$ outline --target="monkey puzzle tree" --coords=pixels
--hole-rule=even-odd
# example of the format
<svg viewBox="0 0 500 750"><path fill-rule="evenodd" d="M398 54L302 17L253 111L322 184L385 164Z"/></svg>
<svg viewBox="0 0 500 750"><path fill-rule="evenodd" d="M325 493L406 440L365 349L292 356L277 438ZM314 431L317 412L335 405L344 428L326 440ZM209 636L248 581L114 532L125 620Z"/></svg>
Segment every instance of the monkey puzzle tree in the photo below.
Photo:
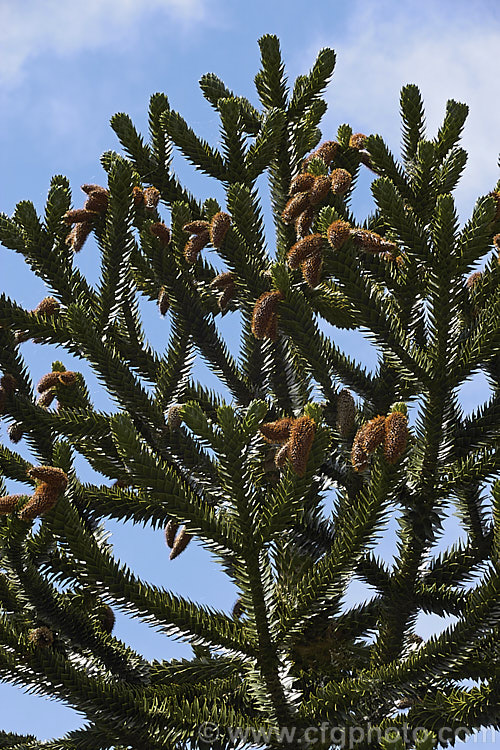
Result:
<svg viewBox="0 0 500 750"><path fill-rule="evenodd" d="M10 494L2 481L0 504L0 677L67 703L88 717L84 727L50 743L3 732L0 747L67 749L205 747L343 744L356 729L360 747L387 745L386 728L471 729L500 722L500 602L498 446L500 422L500 234L500 191L479 199L470 220L460 229L452 193L466 163L466 153L457 146L468 107L451 100L436 138L425 138L423 105L416 85L402 90L402 162L398 164L379 135L364 136L341 124L336 140L323 140L318 126L327 106L321 96L334 69L334 51L323 48L310 72L288 87L276 37L261 38L262 66L255 79L261 109L231 91L212 73L201 78L202 92L221 120L220 149L199 138L161 94L152 95L149 113L150 139L147 144L124 113L111 119L126 156L110 151L102 156L108 186L84 185L85 206L73 209L67 179L53 177L43 218L27 200L0 221L0 242L19 253L47 286L48 296L31 312L4 295L0 299L0 410L13 442L26 441L32 462L5 445L0 450L0 474L26 486L26 494ZM194 536L215 558L240 592L232 613L216 611L139 580L106 543L104 519L132 520L164 531L174 559ZM34 389L20 350L26 339L55 345L88 363L117 406L110 414L96 409L82 375L56 362ZM192 660L148 661L112 635L115 608L193 645ZM201 204L180 183L170 168L172 147L225 189L225 206L210 198ZM341 350L327 333L332 327L363 331L379 349L378 368L372 373ZM139 311L139 296L158 305L170 336L164 353L148 345ZM492 390L484 404L467 417L460 408L457 389L481 368ZM375 212L364 221L354 218L349 202L360 170L372 171ZM99 284L93 287L73 262L89 234L94 236L102 258ZM419 612L455 616L456 623L425 643L413 630ZM435 549L449 505L458 509L466 538L438 553ZM399 523L397 553L390 565L371 551L394 513ZM267 172L276 237L267 243L257 179ZM200 354L222 384L217 393L191 375L194 354ZM218 324L222 316L232 316L242 335L237 356L231 354ZM78 453L104 478L101 485L83 483L72 465ZM374 591L365 603L353 605L345 594L354 575ZM433 746L435 739L402 734L397 745ZM325 497L333 497L333 512L325 510ZM408 424L408 406L414 406L416 419Z"/></svg>

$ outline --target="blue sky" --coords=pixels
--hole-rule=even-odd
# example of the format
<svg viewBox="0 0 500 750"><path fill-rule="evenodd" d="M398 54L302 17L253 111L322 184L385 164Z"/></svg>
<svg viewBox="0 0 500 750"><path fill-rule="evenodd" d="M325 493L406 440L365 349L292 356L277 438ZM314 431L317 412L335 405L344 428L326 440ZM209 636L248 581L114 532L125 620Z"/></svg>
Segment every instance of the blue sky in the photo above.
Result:
<svg viewBox="0 0 500 750"><path fill-rule="evenodd" d="M329 46L337 51L337 67L326 97L330 107L322 125L325 138L333 138L339 124L348 121L356 132L381 133L396 153L399 146L399 90L404 83L417 83L425 99L430 134L435 132L449 97L468 103L471 109L463 140L470 161L456 198L462 220L470 214L476 197L490 191L498 179L497 157L500 151L500 112L497 62L500 39L500 8L495 0L420 2L395 0L342 2L321 0L307 4L282 0L256 0L250 3L225 0L72 0L65 4L57 0L3 0L0 4L0 210L10 214L19 200L30 199L41 210L52 174L65 173L72 183L75 207L83 204L79 184L105 180L98 158L103 150L119 147L108 121L115 112L126 111L144 132L150 93L161 90L201 136L215 143L218 138L217 118L196 85L202 73L215 72L231 89L256 101L252 83L259 61L258 37L267 32L279 35L290 79L310 68L320 47ZM193 543L179 559L170 563L161 533L109 523L116 554L145 579L221 609L231 608L235 594L203 550ZM68 708L0 683L0 728L50 738L80 725L81 717ZM0 288L30 309L47 293L15 254L0 247ZM143 625L120 615L115 633L149 658L171 658L189 654L189 650L153 632ZM27 342L22 351L32 367L35 382L62 353ZM358 334L345 333L336 341L361 359L374 363L374 353ZM463 389L462 400L468 412L488 397L484 378L477 377ZM175 166L189 187L199 195L210 196L213 186L176 159ZM169 325L150 309L146 317L153 345L161 347L166 339ZM96 278L96 250L89 242L78 261L92 280ZM370 209L368 186L362 184L356 204L361 219ZM95 389L99 406L106 409L107 401L86 369L87 382ZM425 635L443 626L420 619L420 634ZM443 545L458 533L457 523L451 517ZM380 551L386 556L393 547L390 528ZM79 467L83 480L92 481L92 472L82 461ZM65 366L84 371L80 363L64 355ZM230 322L224 324L233 342L237 335ZM201 364L196 370L201 381L208 375ZM364 597L364 590L358 585L351 596Z"/></svg>

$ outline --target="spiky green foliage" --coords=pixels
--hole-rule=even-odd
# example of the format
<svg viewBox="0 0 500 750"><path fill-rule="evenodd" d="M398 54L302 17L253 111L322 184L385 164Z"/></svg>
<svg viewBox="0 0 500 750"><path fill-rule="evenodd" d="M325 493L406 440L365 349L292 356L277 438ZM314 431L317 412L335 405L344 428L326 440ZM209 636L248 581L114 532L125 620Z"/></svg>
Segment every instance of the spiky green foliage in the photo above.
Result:
<svg viewBox="0 0 500 750"><path fill-rule="evenodd" d="M7 495L9 481L24 483L25 491L0 518L0 678L63 701L88 717L81 729L45 744L30 736L0 733L0 747L70 749L209 747L304 745L310 740L324 747L358 738L360 747L428 749L480 727L500 725L500 495L498 445L500 430L500 267L491 243L500 230L500 194L479 198L470 220L460 227L452 194L467 158L458 145L468 108L451 100L436 138L426 139L423 103L416 85L402 90L403 161L399 164L379 135L369 135L363 148L351 146L352 127L340 124L337 145L311 154L322 138L318 126L326 107L322 95L336 64L333 50L323 49L311 71L289 88L277 38L261 38L262 66L255 79L261 109L231 91L212 73L201 78L201 90L221 119L220 147L214 148L192 130L163 94L152 95L148 144L124 113L111 120L126 155L104 153L108 198L91 222L101 256L101 282L92 288L75 266L65 215L72 201L69 183L59 175L52 180L44 218L26 201L0 220L1 244L21 255L60 305L55 313L29 311L4 295L0 296L0 369L16 381L5 381L0 394L1 418L22 432L31 460L6 445L0 448L1 495ZM180 525L213 555L239 591L234 612L217 611L140 580L107 544L102 523L108 518L135 521L161 531L169 522ZM70 386L53 377L56 406L38 400L20 349L25 339L57 345L88 363L116 406L101 412L80 373ZM311 218L302 234L324 237L314 269L290 269L286 256L299 237L285 212L292 180L305 171L321 180L335 170L347 170L353 178L350 190L299 199ZM110 633L108 604L192 645L193 659L149 662ZM17 515L35 488L28 472L33 465L57 466L68 475L68 488L34 526ZM173 147L204 174L221 182L226 192L225 207L210 199L202 205L184 189L170 167ZM364 332L380 351L375 373L339 349L326 325ZM207 238L195 262L184 254L190 222L210 222L222 209L231 222L216 251ZM148 343L139 312L138 296L155 303L168 298L166 348L156 353ZM363 223L350 212L350 198L358 171L370 167L376 212ZM360 428L381 415L401 425L411 405L410 436L386 438L376 451ZM457 399L461 384L482 369L491 390L475 413L464 415ZM420 612L456 618L445 631L425 641L414 631ZM276 238L267 248L258 176L267 172ZM447 513L454 508L462 521L464 539L447 549L437 549ZM374 550L393 516L397 518L397 554L383 561ZM199 353L220 381L219 393L194 380L193 362ZM231 354L218 322L229 314L242 334L238 355ZM102 484L85 484L73 468L78 453L102 476ZM364 603L353 604L348 589L354 577L373 591ZM340 220L352 226L348 239L336 247L329 226ZM484 271L467 285L467 276L485 258ZM333 513L325 511L325 497L333 498ZM163 220L172 233L153 230ZM179 561L164 564L186 565L189 547ZM219 279L221 263L231 275ZM202 730L216 725L216 738ZM396 741L387 730L402 730Z"/></svg>

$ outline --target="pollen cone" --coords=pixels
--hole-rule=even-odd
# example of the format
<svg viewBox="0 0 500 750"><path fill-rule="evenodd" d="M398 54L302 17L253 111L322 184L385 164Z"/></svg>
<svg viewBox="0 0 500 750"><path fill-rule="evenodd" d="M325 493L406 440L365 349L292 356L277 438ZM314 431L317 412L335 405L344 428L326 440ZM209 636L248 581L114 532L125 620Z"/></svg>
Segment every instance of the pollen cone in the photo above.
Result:
<svg viewBox="0 0 500 750"><path fill-rule="evenodd" d="M226 213L222 212L218 212L213 217L210 223L209 230L210 242L214 248L220 248L231 224L231 217Z"/></svg>
<svg viewBox="0 0 500 750"><path fill-rule="evenodd" d="M59 383L59 372L51 372L44 375L39 381L37 385L37 389L38 393L43 393L51 388L55 386Z"/></svg>
<svg viewBox="0 0 500 750"><path fill-rule="evenodd" d="M379 415L367 422L362 428L362 433L360 436L360 440L363 447L367 454L373 453L380 444L384 441L385 433L385 416Z"/></svg>
<svg viewBox="0 0 500 750"><path fill-rule="evenodd" d="M284 223L289 224L293 223L302 212L310 206L309 194L306 192L301 192L292 196L287 203L282 213L282 219Z"/></svg>
<svg viewBox="0 0 500 750"><path fill-rule="evenodd" d="M338 431L342 437L348 437L354 429L355 412L356 412L354 399L352 395L347 389L342 389L337 396L336 409L336 426Z"/></svg>
<svg viewBox="0 0 500 750"><path fill-rule="evenodd" d="M50 485L43 482L37 486L34 494L26 505L21 510L18 515L21 520L26 521L30 521L50 511L56 504L62 489L54 485Z"/></svg>
<svg viewBox="0 0 500 750"><path fill-rule="evenodd" d="M157 188L153 187L149 187L144 189L143 194L144 199L145 207L151 209L157 207L160 197L160 192Z"/></svg>
<svg viewBox="0 0 500 750"><path fill-rule="evenodd" d="M252 331L256 339L273 338L274 331L273 329L277 321L275 315L278 304L283 298L283 294L278 290L266 292L259 297L255 304L252 317Z"/></svg>
<svg viewBox="0 0 500 750"><path fill-rule="evenodd" d="M309 196L310 202L313 206L321 202L328 194L330 190L331 186L331 181L329 177L325 175L316 176L314 184L309 191Z"/></svg>
<svg viewBox="0 0 500 750"><path fill-rule="evenodd" d="M326 141L321 144L320 145L313 154L314 157L320 157L328 166L333 161L338 151L339 147L339 143L335 141L329 140L331 141Z"/></svg>
<svg viewBox="0 0 500 750"><path fill-rule="evenodd" d="M266 441L270 443L283 443L289 440L291 429L293 423L293 419L289 417L285 417L276 421L262 424L260 428L260 431Z"/></svg>
<svg viewBox="0 0 500 750"><path fill-rule="evenodd" d="M303 277L309 287L314 288L320 283L323 264L323 257L321 251L317 251L306 259L301 265Z"/></svg>
<svg viewBox="0 0 500 750"><path fill-rule="evenodd" d="M170 555L170 560L174 559L183 552L188 545L192 538L192 535L187 532L185 526L183 526L177 535L174 541L172 549Z"/></svg>
<svg viewBox="0 0 500 750"><path fill-rule="evenodd" d="M184 257L189 264L194 264L197 260L202 249L208 244L209 238L209 230L204 230L204 231L196 235L188 240L184 248Z"/></svg>
<svg viewBox="0 0 500 750"><path fill-rule="evenodd" d="M169 520L165 529L165 537L166 543L169 548L173 548L176 535L179 527L178 523L172 520Z"/></svg>
<svg viewBox="0 0 500 750"><path fill-rule="evenodd" d="M384 455L387 461L391 464L396 463L405 451L408 441L409 432L408 431L408 420L406 416L400 412L395 411L390 413L387 417L385 421Z"/></svg>
<svg viewBox="0 0 500 750"><path fill-rule="evenodd" d="M299 268L300 264L310 256L316 253L322 249L324 240L322 235L318 233L307 235L293 244L287 255L287 261L290 268L295 269Z"/></svg>
<svg viewBox="0 0 500 750"><path fill-rule="evenodd" d="M54 636L52 631L44 625L35 629L30 630L28 636L28 640L32 643L39 648L46 648L52 645L54 640Z"/></svg>
<svg viewBox="0 0 500 750"><path fill-rule="evenodd" d="M58 301L53 297L47 297L41 300L41 302L31 311L35 314L43 314L49 316L54 314L59 311L60 305Z"/></svg>
<svg viewBox="0 0 500 750"><path fill-rule="evenodd" d="M314 219L315 214L312 206L310 206L301 212L295 221L295 228L297 237L299 238L303 237L308 233L312 226Z"/></svg>
<svg viewBox="0 0 500 750"><path fill-rule="evenodd" d="M293 469L298 476L303 476L306 470L307 462L315 435L316 425L313 419L308 416L303 416L294 420L291 428L288 452L288 456Z"/></svg>
<svg viewBox="0 0 500 750"><path fill-rule="evenodd" d="M84 209L74 209L66 212L64 216L65 221L70 224L93 221L98 216L97 212Z"/></svg>
<svg viewBox="0 0 500 750"><path fill-rule="evenodd" d="M331 188L333 193L338 195L342 195L346 193L350 188L352 183L352 176L347 170L339 168L332 171L330 176L331 184Z"/></svg>
<svg viewBox="0 0 500 750"><path fill-rule="evenodd" d="M335 250L340 249L349 238L351 229L349 223L342 220L336 220L329 225L327 232L328 241L331 247Z"/></svg>
<svg viewBox="0 0 500 750"><path fill-rule="evenodd" d="M66 488L68 480L67 476L63 470L57 467L53 467L42 465L43 466L33 467L28 471L28 475L32 478L48 484L57 487L62 491Z"/></svg>
<svg viewBox="0 0 500 750"><path fill-rule="evenodd" d="M291 181L290 186L289 195L294 195L298 193L306 192L312 188L315 182L315 177L313 174L305 172L298 175Z"/></svg>
<svg viewBox="0 0 500 750"><path fill-rule="evenodd" d="M91 222L83 221L84 222L76 223L67 236L65 242L71 249L74 253L78 253L83 247L87 238L92 230L92 226Z"/></svg>
<svg viewBox="0 0 500 750"><path fill-rule="evenodd" d="M11 513L15 508L17 504L24 495L20 494L14 494L0 497L0 515Z"/></svg>
<svg viewBox="0 0 500 750"><path fill-rule="evenodd" d="M150 231L152 235L156 237L160 241L163 246L168 246L171 240L171 233L169 228L162 222L156 222L150 225Z"/></svg>
<svg viewBox="0 0 500 750"><path fill-rule="evenodd" d="M183 230L191 234L200 234L208 230L209 230L209 222L205 220L195 220L188 223L183 226Z"/></svg>

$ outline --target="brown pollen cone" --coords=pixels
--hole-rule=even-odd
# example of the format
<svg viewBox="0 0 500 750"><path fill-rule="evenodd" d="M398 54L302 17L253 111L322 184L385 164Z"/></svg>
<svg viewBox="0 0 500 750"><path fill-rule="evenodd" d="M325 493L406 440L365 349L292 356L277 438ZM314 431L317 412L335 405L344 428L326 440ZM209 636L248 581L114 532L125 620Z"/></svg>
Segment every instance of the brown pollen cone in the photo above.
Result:
<svg viewBox="0 0 500 750"><path fill-rule="evenodd" d="M278 334L278 317L277 313L274 313L270 316L268 324L266 328L265 337L272 341L276 341Z"/></svg>
<svg viewBox="0 0 500 750"><path fill-rule="evenodd" d="M213 217L210 223L209 230L210 242L214 248L220 248L231 224L231 218L227 213L221 212L217 212Z"/></svg>
<svg viewBox="0 0 500 750"><path fill-rule="evenodd" d="M169 245L171 238L171 233L169 228L162 222L156 222L150 225L150 230L151 234L157 238L161 243L161 244L165 246Z"/></svg>
<svg viewBox="0 0 500 750"><path fill-rule="evenodd" d="M16 344L20 344L30 340L30 335L26 332L20 331L16 331L14 336Z"/></svg>
<svg viewBox="0 0 500 750"><path fill-rule="evenodd" d="M74 209L66 212L64 216L65 221L69 224L73 224L83 222L88 222L92 221L98 217L98 213L94 211L90 211L86 209Z"/></svg>
<svg viewBox="0 0 500 750"><path fill-rule="evenodd" d="M314 219L315 214L312 206L310 206L301 212L295 221L295 228L297 237L299 238L303 237L308 233L312 226Z"/></svg>
<svg viewBox="0 0 500 750"><path fill-rule="evenodd" d="M351 228L348 222L341 220L336 220L330 224L327 231L327 236L329 244L334 250L338 250L343 246L350 236Z"/></svg>
<svg viewBox="0 0 500 750"><path fill-rule="evenodd" d="M158 299L158 308L161 315L165 316L167 312L170 307L170 301L167 293L164 287L162 287L159 294Z"/></svg>
<svg viewBox="0 0 500 750"><path fill-rule="evenodd" d="M47 408L51 405L53 401L56 396L56 392L55 389L49 389L44 391L37 401L36 404L41 407Z"/></svg>
<svg viewBox="0 0 500 750"><path fill-rule="evenodd" d="M493 244L498 251L500 251L500 234L496 234L493 238L492 240Z"/></svg>
<svg viewBox="0 0 500 750"><path fill-rule="evenodd" d="M23 438L24 432L22 424L18 423L13 423L8 427L7 432L10 439L15 445Z"/></svg>
<svg viewBox="0 0 500 750"><path fill-rule="evenodd" d="M234 284L235 278L235 274L231 272L224 272L213 278L210 284L211 288L223 290L228 286Z"/></svg>
<svg viewBox="0 0 500 750"><path fill-rule="evenodd" d="M5 408L7 401L7 395L4 389L0 387L0 414L2 414Z"/></svg>
<svg viewBox="0 0 500 750"><path fill-rule="evenodd" d="M321 251L317 251L302 262L301 267L303 277L309 287L314 288L320 283L323 264L323 257Z"/></svg>
<svg viewBox="0 0 500 750"><path fill-rule="evenodd" d="M172 549L174 544L175 539L179 526L179 524L171 519L168 522L165 528L165 538L167 546Z"/></svg>
<svg viewBox="0 0 500 750"><path fill-rule="evenodd" d="M72 371L64 371L58 373L59 384L60 383L64 385L72 385L76 382L77 378L77 374Z"/></svg>
<svg viewBox="0 0 500 750"><path fill-rule="evenodd" d="M132 485L130 483L128 480L124 479L119 479L114 482L113 487L121 489L124 489Z"/></svg>
<svg viewBox="0 0 500 750"><path fill-rule="evenodd" d="M7 395L13 395L18 387L17 382L14 376L9 373L6 373L1 377L0 382L0 387L4 390Z"/></svg>
<svg viewBox="0 0 500 750"><path fill-rule="evenodd" d="M278 290L266 292L259 297L255 304L252 317L252 332L257 339L263 339L267 337L272 338L273 328L276 319L273 317L276 313L277 307L279 303L285 296Z"/></svg>
<svg viewBox="0 0 500 750"><path fill-rule="evenodd" d="M354 429L356 408L354 399L351 393L346 389L342 389L338 394L336 404L336 415L335 419L336 427L342 437L348 437Z"/></svg>
<svg viewBox="0 0 500 750"><path fill-rule="evenodd" d="M350 188L352 183L352 176L347 170L340 168L333 170L330 176L331 184L331 189L334 194L341 195L345 194Z"/></svg>
<svg viewBox="0 0 500 750"><path fill-rule="evenodd" d="M59 383L59 372L51 372L44 375L39 381L37 385L37 389L38 393L43 393L53 387Z"/></svg>
<svg viewBox="0 0 500 750"><path fill-rule="evenodd" d="M43 465L41 466L33 467L26 473L32 478L38 480L51 486L59 488L61 492L66 488L68 480L66 473L61 469L57 467L52 467Z"/></svg>
<svg viewBox="0 0 500 750"><path fill-rule="evenodd" d="M270 443L285 443L290 437L292 425L294 420L289 417L285 417L276 421L262 424L260 427L260 431L266 441Z"/></svg>
<svg viewBox="0 0 500 750"><path fill-rule="evenodd" d="M152 186L144 189L143 192L145 207L151 209L156 208L159 202L160 196L160 192L157 188Z"/></svg>
<svg viewBox="0 0 500 750"><path fill-rule="evenodd" d="M208 221L204 220L195 220L188 223L183 226L183 230L191 234L200 234L208 230L210 225Z"/></svg>
<svg viewBox="0 0 500 750"><path fill-rule="evenodd" d="M368 421L361 429L360 442L367 454L373 453L380 444L384 441L385 435L385 416L379 415Z"/></svg>
<svg viewBox="0 0 500 750"><path fill-rule="evenodd" d="M218 306L221 311L224 311L230 301L234 296L236 287L235 286L235 274L231 272L224 272L215 277L211 282L209 286L214 289L223 290L218 300Z"/></svg>
<svg viewBox="0 0 500 750"><path fill-rule="evenodd" d="M179 428L182 423L182 404L174 404L169 407L167 415L167 422L170 429L174 430Z"/></svg>
<svg viewBox="0 0 500 750"><path fill-rule="evenodd" d="M400 268L404 265L404 259L403 255L392 253L394 252L384 251L379 254L379 258L385 260L386 262L394 264Z"/></svg>
<svg viewBox="0 0 500 750"><path fill-rule="evenodd" d="M239 619L243 613L244 609L243 604L241 598L238 598L234 604L232 610L232 617L235 619Z"/></svg>
<svg viewBox="0 0 500 750"><path fill-rule="evenodd" d="M169 556L170 560L174 559L183 552L188 545L192 538L192 535L187 532L185 526L183 526L175 538L171 552Z"/></svg>
<svg viewBox="0 0 500 750"><path fill-rule="evenodd" d="M281 217L284 223L289 224L293 223L302 212L310 206L309 194L306 192L301 192L292 196L288 201L282 213Z"/></svg>
<svg viewBox="0 0 500 750"><path fill-rule="evenodd" d="M322 201L328 194L330 190L331 186L331 182L329 177L325 175L320 175L315 178L314 184L309 191L309 198L311 205L315 205Z"/></svg>
<svg viewBox="0 0 500 750"><path fill-rule="evenodd" d="M8 514L12 512L15 508L17 504L22 498L27 496L22 494L14 494L0 497L0 515Z"/></svg>
<svg viewBox="0 0 500 750"><path fill-rule="evenodd" d="M403 413L395 411L390 413L385 420L384 455L389 464L393 464L397 462L406 449L409 434L408 429L408 419Z"/></svg>
<svg viewBox="0 0 500 750"><path fill-rule="evenodd" d="M308 459L314 438L316 429L316 423L310 416L303 416L294 420L291 429L288 447L288 455L292 468L298 476L303 476L305 473Z"/></svg>
<svg viewBox="0 0 500 750"><path fill-rule="evenodd" d="M363 149L365 146L367 138L363 133L355 133L351 135L349 142L349 146L356 149Z"/></svg>
<svg viewBox="0 0 500 750"><path fill-rule="evenodd" d="M368 467L368 456L366 452L361 444L360 437L363 427L356 433L353 443L351 451L351 462L355 471L362 471Z"/></svg>
<svg viewBox="0 0 500 750"><path fill-rule="evenodd" d="M31 311L35 314L43 314L49 316L53 315L59 311L60 305L58 301L53 297L46 297L40 301L40 303Z"/></svg>
<svg viewBox="0 0 500 750"><path fill-rule="evenodd" d="M72 230L68 234L65 241L67 245L71 248L74 253L78 253L84 245L87 238L92 230L92 226L91 222L85 221L84 222L76 223Z"/></svg>
<svg viewBox="0 0 500 750"><path fill-rule="evenodd" d="M290 184L290 188L289 193L290 196L300 193L309 191L313 187L316 178L313 174L305 172L300 174L293 178Z"/></svg>
<svg viewBox="0 0 500 750"><path fill-rule="evenodd" d="M218 306L222 313L225 311L229 303L233 298L235 294L235 287L234 283L226 286L222 292L218 300Z"/></svg>
<svg viewBox="0 0 500 750"><path fill-rule="evenodd" d="M287 261L290 268L295 269L299 268L300 264L310 256L322 250L324 240L322 235L318 233L305 236L296 242L289 250L287 256Z"/></svg>
<svg viewBox="0 0 500 750"><path fill-rule="evenodd" d="M98 619L100 627L105 631L108 635L111 634L114 627L116 618L112 609L109 605L105 604L99 609L98 615Z"/></svg>
<svg viewBox="0 0 500 750"><path fill-rule="evenodd" d="M373 253L378 253L384 251L398 250L397 249L396 245L386 240L377 233L371 231L360 229L353 229L351 232L351 237L356 245L366 252Z"/></svg>
<svg viewBox="0 0 500 750"><path fill-rule="evenodd" d="M140 187L136 186L134 186L132 190L132 194L134 206L139 206L143 204L144 202L144 195L143 191Z"/></svg>
<svg viewBox="0 0 500 750"><path fill-rule="evenodd" d="M468 278L466 282L466 286L470 291L475 286L482 276L481 272L477 271L477 272L472 273Z"/></svg>
<svg viewBox="0 0 500 750"><path fill-rule="evenodd" d="M194 264L197 260L201 250L209 243L209 231L205 229L205 231L189 239L184 248L184 256L186 261L190 264Z"/></svg>
<svg viewBox="0 0 500 750"><path fill-rule="evenodd" d="M28 635L28 639L30 643L34 644L37 648L46 648L52 645L54 641L54 637L53 633L50 629L45 626L42 626L35 629L30 630Z"/></svg>
<svg viewBox="0 0 500 750"><path fill-rule="evenodd" d="M49 484L42 482L37 486L33 495L29 501L18 514L19 518L24 521L30 521L51 510L56 504L62 489L55 485Z"/></svg>
<svg viewBox="0 0 500 750"><path fill-rule="evenodd" d="M94 191L90 193L84 204L84 209L90 211L100 213L104 213L107 209L109 200L107 191L102 190L100 191Z"/></svg>
<svg viewBox="0 0 500 750"><path fill-rule="evenodd" d="M86 184L81 185L81 190L88 195L95 193L102 193L108 196L108 190L105 188L97 184Z"/></svg>
<svg viewBox="0 0 500 750"><path fill-rule="evenodd" d="M329 166L334 159L338 151L339 147L339 143L335 141L329 140L324 142L314 151L312 156L321 158Z"/></svg>
<svg viewBox="0 0 500 750"><path fill-rule="evenodd" d="M276 453L274 460L275 466L280 469L283 468L289 456L289 444L288 442L280 448Z"/></svg>

